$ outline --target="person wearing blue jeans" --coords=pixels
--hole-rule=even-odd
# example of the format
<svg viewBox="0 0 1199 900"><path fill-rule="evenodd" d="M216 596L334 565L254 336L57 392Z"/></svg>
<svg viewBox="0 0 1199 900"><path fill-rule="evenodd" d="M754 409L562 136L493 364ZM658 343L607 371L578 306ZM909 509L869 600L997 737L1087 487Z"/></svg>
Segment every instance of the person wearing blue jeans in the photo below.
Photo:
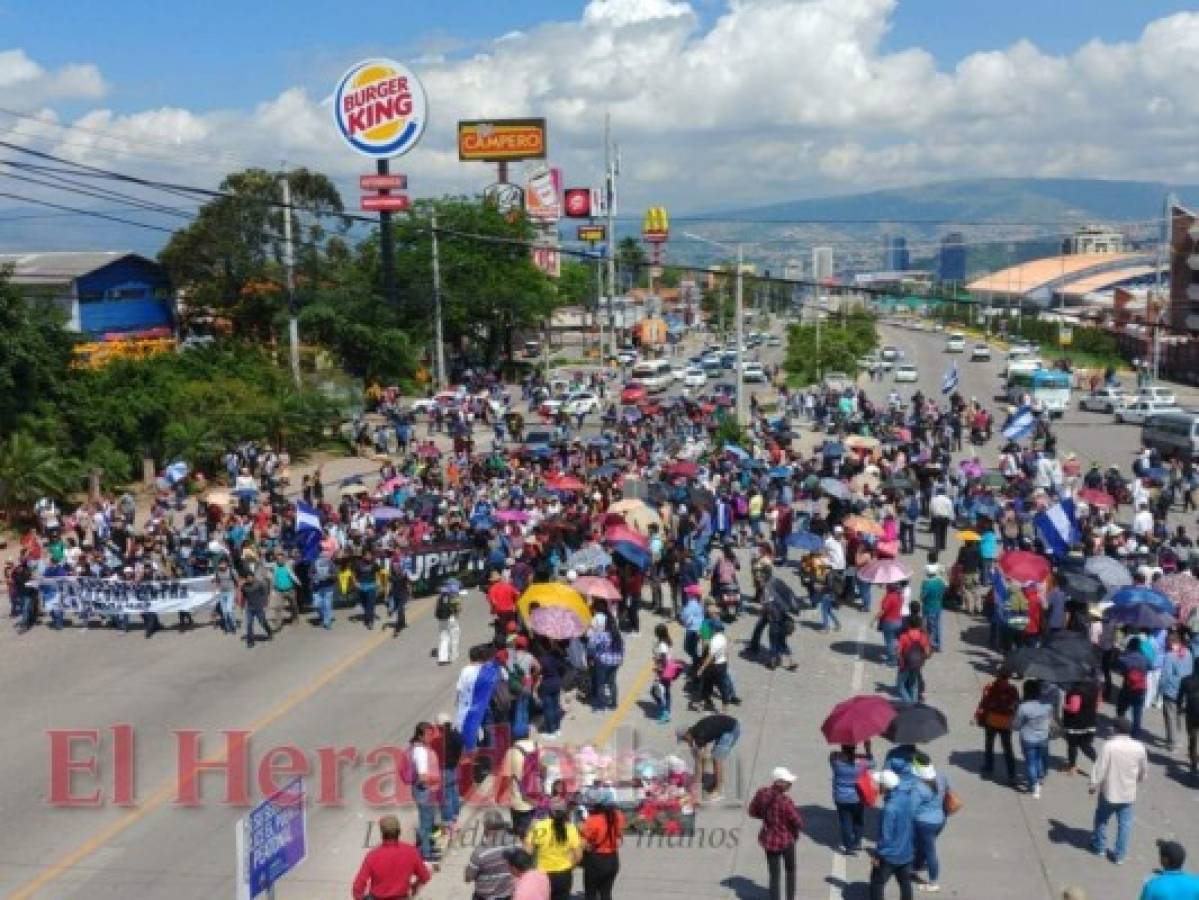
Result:
<svg viewBox="0 0 1199 900"><path fill-rule="evenodd" d="M1023 684L1022 701L1017 708L1011 729L1018 733L1025 762L1027 786L1035 798L1039 798L1042 784L1046 775L1050 727L1053 714L1052 708L1041 700L1042 685L1038 679L1029 679Z"/></svg>
<svg viewBox="0 0 1199 900"><path fill-rule="evenodd" d="M888 621L884 620L879 624L884 641L884 650L885 660L887 665L896 665L896 649L898 638L902 625L901 621Z"/></svg>
<svg viewBox="0 0 1199 900"><path fill-rule="evenodd" d="M420 722L416 727L408 751L411 769L413 800L417 806L418 816L417 842L422 859L428 863L435 860L431 834L436 824L437 808L435 785L440 773L435 755L430 751L429 744L435 736L434 726L427 722Z"/></svg>
<svg viewBox="0 0 1199 900"><path fill-rule="evenodd" d="M864 771L869 771L871 763L870 756L857 756L855 745L842 745L839 750L830 753L829 759L832 772L832 794L838 817L842 852L848 854L855 853L860 849L864 833L864 804L857 786L858 779Z"/></svg>
<svg viewBox="0 0 1199 900"><path fill-rule="evenodd" d="M1137 785L1146 779L1148 761L1145 746L1131 735L1132 725L1127 719L1121 718L1115 721L1115 734L1103 744L1092 770L1090 792L1098 794L1090 848L1096 855L1103 854L1106 848L1106 825L1114 813L1117 820L1117 832L1115 846L1107 852L1108 859L1118 865L1125 860L1130 842Z"/></svg>
<svg viewBox="0 0 1199 900"><path fill-rule="evenodd" d="M315 588L313 592L313 603L320 617L321 626L326 630L330 630L334 620L332 612L333 594L333 583L329 582Z"/></svg>

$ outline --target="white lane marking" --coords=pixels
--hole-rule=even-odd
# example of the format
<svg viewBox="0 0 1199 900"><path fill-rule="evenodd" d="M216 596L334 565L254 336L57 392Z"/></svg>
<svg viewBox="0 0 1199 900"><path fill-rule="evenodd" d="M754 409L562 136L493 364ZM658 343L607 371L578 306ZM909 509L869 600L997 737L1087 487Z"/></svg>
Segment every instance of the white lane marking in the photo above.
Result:
<svg viewBox="0 0 1199 900"><path fill-rule="evenodd" d="M856 695L861 691L864 675L863 649L867 632L867 622L859 626L855 638L856 650L851 679L851 695ZM841 900L847 874L846 859L838 850L833 850L830 882L828 896L830 900Z"/></svg>
<svg viewBox="0 0 1199 900"><path fill-rule="evenodd" d="M828 893L829 900L842 900L843 896L843 886L846 882L846 866L845 857L841 854L834 851L830 883Z"/></svg>

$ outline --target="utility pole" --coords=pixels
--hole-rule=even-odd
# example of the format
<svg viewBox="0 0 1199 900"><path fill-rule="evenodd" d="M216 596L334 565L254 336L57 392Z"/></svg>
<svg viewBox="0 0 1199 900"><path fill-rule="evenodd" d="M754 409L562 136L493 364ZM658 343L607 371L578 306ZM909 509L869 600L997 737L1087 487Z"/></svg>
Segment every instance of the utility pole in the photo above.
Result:
<svg viewBox="0 0 1199 900"><path fill-rule="evenodd" d="M741 427L745 427L747 423L744 405L745 401L743 359L743 343L744 339L743 330L744 321L743 304L743 246L738 243L737 254L735 313L736 357L735 361L736 373L735 395L736 399L736 415L738 423Z"/></svg>
<svg viewBox="0 0 1199 900"><path fill-rule="evenodd" d="M442 299L439 252L438 232L436 211L435 206L431 213L431 232L434 315L434 358L436 383L439 389L444 390L447 385L444 352Z"/></svg>
<svg viewBox="0 0 1199 900"><path fill-rule="evenodd" d="M1165 312L1162 273L1164 262L1168 257L1165 250L1167 243L1171 241L1171 213L1175 201L1173 195L1167 194L1165 200L1163 224L1164 230L1155 259L1155 281L1156 285L1154 295L1156 310L1154 315L1153 334L1153 379L1156 384L1159 377L1160 357L1160 330Z"/></svg>
<svg viewBox="0 0 1199 900"><path fill-rule="evenodd" d="M299 388L301 384L298 329L298 315L294 271L294 253L292 233L292 215L290 185L285 172L280 177L283 205L284 259L289 320L288 324L290 365L295 386Z"/></svg>
<svg viewBox="0 0 1199 900"><path fill-rule="evenodd" d="M615 357L617 346L617 332L614 315L614 295L616 288L616 260L615 217L617 164L613 151L611 140L611 118L609 112L605 117L604 139L605 145L606 196L608 267L608 309L611 337L611 355Z"/></svg>
<svg viewBox="0 0 1199 900"><path fill-rule="evenodd" d="M604 330L601 306L603 302L603 262L602 258L597 257L595 261L596 279L596 286L597 290L595 307L594 322L598 326L599 360L601 368L603 367L604 345Z"/></svg>

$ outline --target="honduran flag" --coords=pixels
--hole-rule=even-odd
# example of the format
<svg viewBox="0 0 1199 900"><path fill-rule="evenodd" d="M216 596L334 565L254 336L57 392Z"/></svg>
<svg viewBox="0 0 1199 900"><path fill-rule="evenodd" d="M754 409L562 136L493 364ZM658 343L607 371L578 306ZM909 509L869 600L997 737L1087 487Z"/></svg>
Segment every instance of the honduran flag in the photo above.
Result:
<svg viewBox="0 0 1199 900"><path fill-rule="evenodd" d="M320 556L322 542L324 535L319 516L313 507L302 501L296 501L296 536L302 560L308 562L315 560Z"/></svg>
<svg viewBox="0 0 1199 900"><path fill-rule="evenodd" d="M1056 557L1066 556L1073 545L1080 539L1080 532L1075 515L1075 505L1072 499L1067 498L1033 515L1034 527L1041 538L1049 555Z"/></svg>
<svg viewBox="0 0 1199 900"><path fill-rule="evenodd" d="M1035 415L1029 406L1021 406L1008 420L1002 431L1004 437L1009 440L1019 440L1025 437L1034 430L1036 423Z"/></svg>

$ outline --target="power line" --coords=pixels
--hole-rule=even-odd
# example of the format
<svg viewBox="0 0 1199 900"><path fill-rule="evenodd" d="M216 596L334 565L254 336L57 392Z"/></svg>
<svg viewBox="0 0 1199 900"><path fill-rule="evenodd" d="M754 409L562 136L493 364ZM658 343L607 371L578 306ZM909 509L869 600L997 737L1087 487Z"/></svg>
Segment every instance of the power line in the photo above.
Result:
<svg viewBox="0 0 1199 900"><path fill-rule="evenodd" d="M75 214L93 217L122 224L170 234L175 234L175 229L159 226L107 214L96 211L78 208L7 192L0 192L0 197L6 198Z"/></svg>

